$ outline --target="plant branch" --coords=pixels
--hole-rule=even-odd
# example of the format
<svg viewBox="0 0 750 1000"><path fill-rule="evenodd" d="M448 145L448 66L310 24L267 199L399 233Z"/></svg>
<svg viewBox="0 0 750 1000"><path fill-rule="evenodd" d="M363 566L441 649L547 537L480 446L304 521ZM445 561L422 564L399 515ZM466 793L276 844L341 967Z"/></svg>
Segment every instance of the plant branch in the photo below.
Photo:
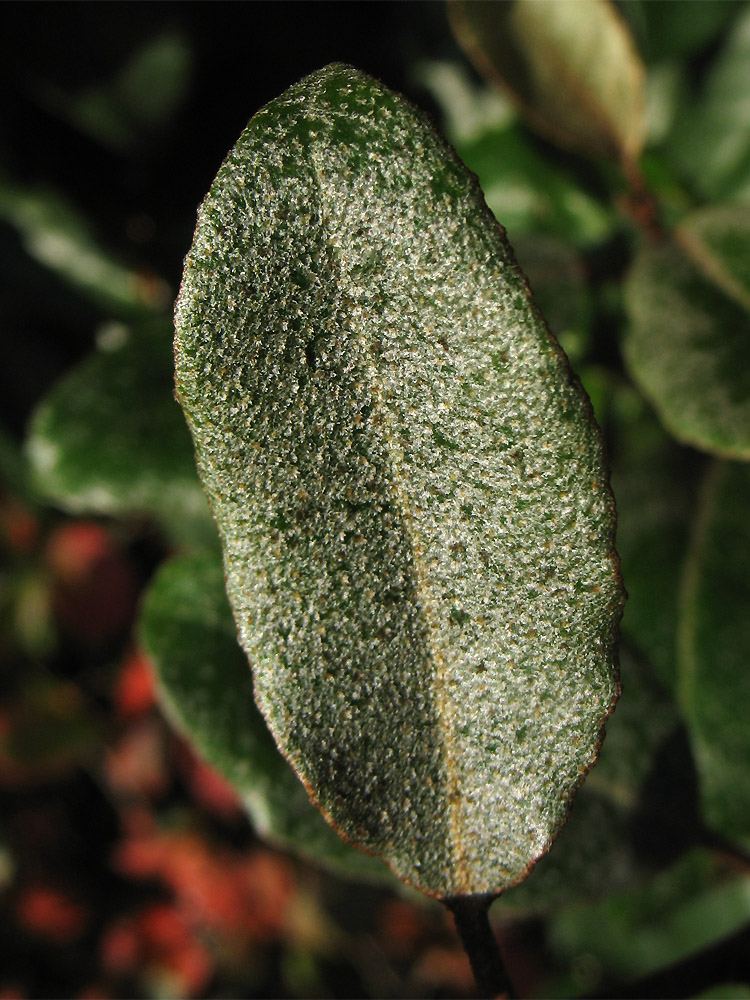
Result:
<svg viewBox="0 0 750 1000"><path fill-rule="evenodd" d="M622 170L628 186L628 191L624 201L623 206L626 212L646 235L654 242L662 242L667 236L661 217L661 207L655 195L651 190L636 161L626 158L622 163Z"/></svg>
<svg viewBox="0 0 750 1000"><path fill-rule="evenodd" d="M502 954L488 917L489 907L496 897L492 895L463 895L445 900L446 906L452 911L457 931L467 954L475 977L480 995L484 998L502 998L502 1000L512 1000L516 996L506 970Z"/></svg>

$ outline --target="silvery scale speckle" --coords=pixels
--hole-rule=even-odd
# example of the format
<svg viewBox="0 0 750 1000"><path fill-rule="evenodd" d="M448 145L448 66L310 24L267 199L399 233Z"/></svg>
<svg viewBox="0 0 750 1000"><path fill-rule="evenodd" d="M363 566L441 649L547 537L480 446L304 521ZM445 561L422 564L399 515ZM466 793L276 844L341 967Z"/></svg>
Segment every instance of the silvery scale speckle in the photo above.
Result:
<svg viewBox="0 0 750 1000"><path fill-rule="evenodd" d="M176 311L177 386L195 441L198 465L222 537L227 585L241 641L254 671L257 700L280 746L329 820L349 839L386 859L400 877L436 896L499 891L520 880L563 824L574 791L593 762L618 689L615 646L622 596L613 542L614 515L600 439L587 399L538 313L501 229L485 207L478 185L422 115L400 97L350 67L334 65L302 81L256 114L226 160L203 204Z"/></svg>

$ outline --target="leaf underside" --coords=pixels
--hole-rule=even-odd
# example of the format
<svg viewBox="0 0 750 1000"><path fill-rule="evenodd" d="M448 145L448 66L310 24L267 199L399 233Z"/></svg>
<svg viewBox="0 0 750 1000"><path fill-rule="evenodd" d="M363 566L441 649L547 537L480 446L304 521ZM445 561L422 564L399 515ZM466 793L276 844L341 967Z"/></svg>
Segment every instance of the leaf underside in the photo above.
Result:
<svg viewBox="0 0 750 1000"><path fill-rule="evenodd" d="M237 642L236 629L226 597L220 556L213 550L183 553L162 566L146 595L140 622L141 638L159 676L163 704L177 727L196 745L205 759L230 781L240 795L258 832L273 842L292 849L320 865L360 880L382 881L393 877L383 863L345 845L311 804L302 785L278 752L253 699L252 680L246 659Z"/></svg>
<svg viewBox="0 0 750 1000"><path fill-rule="evenodd" d="M528 286L473 177L415 109L374 80L346 66L333 65L300 82L255 116L228 157L202 206L176 309L177 388L196 444L197 461L223 543L228 592L244 648L253 666L257 701L276 739L328 819L347 838L385 859L400 877L435 896L498 892L522 879L564 822L572 795L594 760L618 687L614 647L623 596L613 544L614 514L599 434L586 398L530 298Z"/></svg>

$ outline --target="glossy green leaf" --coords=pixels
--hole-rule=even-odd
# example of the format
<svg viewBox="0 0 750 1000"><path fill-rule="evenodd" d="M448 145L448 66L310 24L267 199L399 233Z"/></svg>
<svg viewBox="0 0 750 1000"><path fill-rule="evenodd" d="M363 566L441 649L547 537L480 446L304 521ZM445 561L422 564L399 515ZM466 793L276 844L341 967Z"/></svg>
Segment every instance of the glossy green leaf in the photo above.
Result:
<svg viewBox="0 0 750 1000"><path fill-rule="evenodd" d="M27 442L27 452L34 481L40 493L73 512L107 514L154 513L173 537L209 539L216 536L195 469L190 437L173 396L169 323L159 322L139 327L112 326L106 329L98 350L58 382L33 415Z"/></svg>
<svg viewBox="0 0 750 1000"><path fill-rule="evenodd" d="M198 462L224 546L228 590L242 642L255 671L256 697L277 740L327 817L354 842L384 857L402 878L437 896L502 890L522 878L565 821L571 796L596 757L602 726L616 698L615 642L622 598L613 543L614 517L599 433L584 394L531 301L526 281L473 178L415 108L367 76L336 64L302 81L256 115L225 162L202 208L176 311L177 388L194 436Z"/></svg>
<svg viewBox="0 0 750 1000"><path fill-rule="evenodd" d="M212 551L197 551L174 558L161 568L146 595L139 626L144 647L156 667L162 703L177 727L194 743L200 753L237 789L259 834L342 874L368 879L388 879L392 877L384 864L343 843L312 805L301 783L280 754L254 702L252 674L237 640L236 628L227 599L220 556Z"/></svg>
<svg viewBox="0 0 750 1000"><path fill-rule="evenodd" d="M726 836L750 845L750 734L747 723L750 712L750 682L746 653L750 639L750 581L746 561L750 548L750 466L717 462L708 467L682 582L678 651L680 700L687 719L699 773L701 794L706 822Z"/></svg>
<svg viewBox="0 0 750 1000"><path fill-rule="evenodd" d="M685 443L727 457L750 459L750 226L750 208L713 206L688 217L678 230L675 242L645 247L638 256L626 284L626 306L630 321L623 347L625 359L636 382L654 406L667 429Z"/></svg>
<svg viewBox="0 0 750 1000"><path fill-rule="evenodd" d="M631 161L640 154L644 135L644 92L645 72L627 25L610 0L516 0L504 3L479 3L468 0L451 0L448 7L455 35L480 72L509 91L532 126L557 143L592 156Z"/></svg>

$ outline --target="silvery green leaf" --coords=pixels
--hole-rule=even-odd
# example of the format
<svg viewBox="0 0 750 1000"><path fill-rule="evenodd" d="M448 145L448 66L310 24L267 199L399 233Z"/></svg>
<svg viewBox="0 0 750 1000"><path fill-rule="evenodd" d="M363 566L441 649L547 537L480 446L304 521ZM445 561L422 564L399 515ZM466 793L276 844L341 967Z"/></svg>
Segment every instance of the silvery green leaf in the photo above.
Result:
<svg viewBox="0 0 750 1000"><path fill-rule="evenodd" d="M532 301L527 284L474 179L418 111L376 81L346 66L333 65L302 81L256 114L223 165L202 207L176 310L177 389L194 437L198 464L223 543L227 587L243 646L254 669L256 699L280 747L327 818L350 840L385 859L399 876L435 896L498 892L519 881L549 846L567 815L572 796L594 761L618 691L615 649L622 593L613 541L614 511L599 432L586 397Z"/></svg>

